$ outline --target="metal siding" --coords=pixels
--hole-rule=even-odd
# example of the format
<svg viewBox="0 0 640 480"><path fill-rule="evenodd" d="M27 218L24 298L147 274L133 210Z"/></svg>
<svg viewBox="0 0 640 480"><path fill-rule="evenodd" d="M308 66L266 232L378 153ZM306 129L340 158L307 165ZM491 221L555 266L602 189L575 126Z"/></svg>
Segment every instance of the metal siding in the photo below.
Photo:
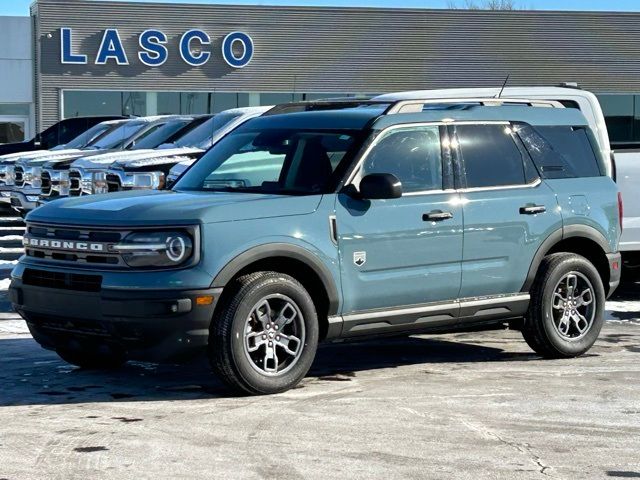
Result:
<svg viewBox="0 0 640 480"><path fill-rule="evenodd" d="M152 4L78 0L39 0L37 21L42 50L41 63L41 108L44 127L59 119L60 91L66 89L88 89L180 91L283 92L299 92L382 92L411 89L500 85L507 74L511 75L510 85L547 85L572 80L593 91L640 92L640 56L637 51L640 34L640 14L624 13L518 11L508 12L445 10ZM202 28L212 37L211 58L204 67L191 67L182 61L178 52L179 36L190 28ZM220 46L224 34L240 29L253 37L255 50L252 62L243 69L232 69L221 59ZM137 35L148 28L158 28L168 35L169 60L162 67L146 67L137 58ZM104 28L118 28L130 62L130 66L116 66L112 60L105 67L93 64ZM74 28L75 49L89 55L89 65L61 65L59 59L59 28L63 26Z"/></svg>

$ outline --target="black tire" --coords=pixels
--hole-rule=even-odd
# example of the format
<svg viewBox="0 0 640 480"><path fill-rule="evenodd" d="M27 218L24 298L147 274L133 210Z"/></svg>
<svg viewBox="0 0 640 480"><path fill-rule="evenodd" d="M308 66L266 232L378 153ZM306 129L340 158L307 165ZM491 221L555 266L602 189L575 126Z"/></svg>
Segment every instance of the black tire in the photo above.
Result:
<svg viewBox="0 0 640 480"><path fill-rule="evenodd" d="M581 355L588 351L596 341L604 322L605 293L601 277L592 263L580 255L569 253L556 253L546 257L541 264L531 291L531 301L522 331L523 336L529 346L537 353L546 358L569 358ZM590 282L593 290L593 319L584 333L573 339L561 334L554 318L552 305L556 288L560 287L559 282L573 272L580 274Z"/></svg>
<svg viewBox="0 0 640 480"><path fill-rule="evenodd" d="M315 357L319 334L318 319L314 303L310 295L300 283L289 275L275 272L257 272L240 278L228 288L233 289L220 308L212 322L209 343L209 359L214 372L233 390L247 394L257 395L278 393L290 389L299 383L306 375ZM255 321L254 311L258 303L273 296L280 296L294 302L302 318L292 321L299 325L305 339L297 344L296 359L288 358L284 351L274 343L273 350L292 363L279 373L280 364L276 363L276 371L270 374L261 370L260 359L252 359L245 342L245 334L248 322L253 322L260 330L263 324ZM262 364L267 364L266 344L259 347L254 355L258 356L265 352Z"/></svg>
<svg viewBox="0 0 640 480"><path fill-rule="evenodd" d="M124 355L118 352L108 351L96 351L72 349L59 349L55 352L66 362L84 369L97 370L105 370L118 368L125 364L127 360Z"/></svg>

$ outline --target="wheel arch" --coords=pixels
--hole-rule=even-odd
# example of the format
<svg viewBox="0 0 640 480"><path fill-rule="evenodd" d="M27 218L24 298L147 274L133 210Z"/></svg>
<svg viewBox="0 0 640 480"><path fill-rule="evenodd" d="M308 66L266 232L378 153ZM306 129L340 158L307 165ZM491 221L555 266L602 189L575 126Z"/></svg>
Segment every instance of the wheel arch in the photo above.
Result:
<svg viewBox="0 0 640 480"><path fill-rule="evenodd" d="M600 275L606 292L610 289L609 280L610 274L608 261L606 255L612 251L610 246L604 235L595 228L585 225L571 225L555 231L546 238L538 249L531 264L526 280L521 291L528 292L531 288L543 259L549 254L561 252L575 253L583 256L593 263Z"/></svg>
<svg viewBox="0 0 640 480"><path fill-rule="evenodd" d="M272 243L254 247L238 255L225 265L213 280L212 287L224 287L232 284L235 279L247 274L259 271L274 271L290 275L300 282L310 294L318 310L318 315L321 325L321 338L326 335L328 327L328 317L336 315L339 307L339 299L338 290L332 274L329 269L316 254L302 247L284 243ZM224 304L225 290L218 305Z"/></svg>

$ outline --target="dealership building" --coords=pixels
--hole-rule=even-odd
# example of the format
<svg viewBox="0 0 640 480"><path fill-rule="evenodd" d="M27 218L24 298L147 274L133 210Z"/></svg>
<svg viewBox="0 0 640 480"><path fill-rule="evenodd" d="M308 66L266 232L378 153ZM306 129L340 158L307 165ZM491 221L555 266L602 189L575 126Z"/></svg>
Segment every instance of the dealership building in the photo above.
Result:
<svg viewBox="0 0 640 480"><path fill-rule="evenodd" d="M612 140L621 145L640 141L640 13L452 10L249 6L120 2L96 0L38 0L31 6L31 17L0 17L0 143L30 136L62 118L86 115L111 114L140 115L217 112L234 107L264 105L299 100L420 89L501 85L509 74L509 85L555 85L571 81L598 94L608 119Z"/></svg>

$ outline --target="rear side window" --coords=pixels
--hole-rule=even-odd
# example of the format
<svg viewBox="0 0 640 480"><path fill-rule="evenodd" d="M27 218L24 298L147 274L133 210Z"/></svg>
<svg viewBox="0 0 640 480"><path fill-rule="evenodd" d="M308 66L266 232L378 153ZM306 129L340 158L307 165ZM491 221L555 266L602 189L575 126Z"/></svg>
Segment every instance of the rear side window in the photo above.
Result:
<svg viewBox="0 0 640 480"><path fill-rule="evenodd" d="M517 131L543 178L551 179L564 178L594 177L603 175L588 129L584 127L550 126L532 127L528 125L518 125Z"/></svg>
<svg viewBox="0 0 640 480"><path fill-rule="evenodd" d="M454 127L454 137L458 143L458 152L463 164L466 177L466 187L475 188L514 185L521 185L527 183L523 156L512 136L512 131L508 125L459 125Z"/></svg>

